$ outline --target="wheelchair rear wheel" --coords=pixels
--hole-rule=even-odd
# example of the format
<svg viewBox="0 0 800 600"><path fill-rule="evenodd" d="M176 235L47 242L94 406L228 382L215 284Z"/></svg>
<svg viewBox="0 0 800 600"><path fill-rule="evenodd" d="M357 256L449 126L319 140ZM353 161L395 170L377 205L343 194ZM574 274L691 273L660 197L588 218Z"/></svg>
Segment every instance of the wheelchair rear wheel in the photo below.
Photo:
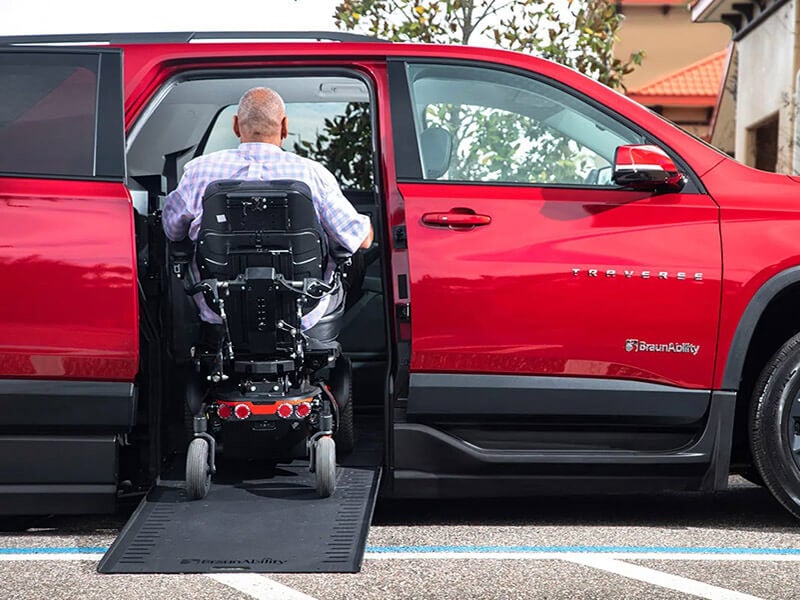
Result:
<svg viewBox="0 0 800 600"><path fill-rule="evenodd" d="M314 455L314 468L317 492L322 499L330 496L334 493L336 484L336 446L334 440L328 436L320 438L314 442L315 446Z"/></svg>
<svg viewBox="0 0 800 600"><path fill-rule="evenodd" d="M192 440L187 451L186 468L186 489L188 497L193 500L201 499L205 497L209 491L211 480L211 469L209 465L209 444L207 440L198 437Z"/></svg>
<svg viewBox="0 0 800 600"><path fill-rule="evenodd" d="M353 408L352 395L347 399L347 403L339 411L339 420L334 437L337 452L340 457L346 456L353 451L355 444L355 430Z"/></svg>

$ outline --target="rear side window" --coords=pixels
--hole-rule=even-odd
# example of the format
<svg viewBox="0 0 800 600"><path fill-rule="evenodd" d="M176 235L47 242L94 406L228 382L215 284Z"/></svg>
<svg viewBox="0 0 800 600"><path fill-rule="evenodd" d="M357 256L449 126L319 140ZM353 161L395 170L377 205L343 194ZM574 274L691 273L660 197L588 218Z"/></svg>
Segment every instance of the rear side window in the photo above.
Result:
<svg viewBox="0 0 800 600"><path fill-rule="evenodd" d="M0 108L0 174L9 175L87 178L98 176L121 176L124 171L124 158L121 162L118 151L122 149L123 135L121 127L121 93L116 88L119 78L115 72L107 79L111 90L101 95L100 78L102 61L107 59L106 70L116 70L119 57L95 52L56 51L52 52L3 50L0 54L0 88L2 95ZM112 111L115 115L98 131L98 114ZM113 165L109 164L111 147L115 148ZM120 127L109 135L108 127ZM96 152L99 143L108 145L104 148Z"/></svg>

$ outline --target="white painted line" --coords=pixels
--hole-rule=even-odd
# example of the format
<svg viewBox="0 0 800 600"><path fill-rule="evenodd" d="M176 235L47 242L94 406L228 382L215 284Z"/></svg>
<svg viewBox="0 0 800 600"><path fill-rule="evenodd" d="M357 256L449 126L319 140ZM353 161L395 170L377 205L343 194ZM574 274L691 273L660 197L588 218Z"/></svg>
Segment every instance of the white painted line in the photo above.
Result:
<svg viewBox="0 0 800 600"><path fill-rule="evenodd" d="M641 581L653 585L689 594L710 600L763 600L754 596L719 587L645 567L628 563L605 557L569 557L569 561L575 563L610 572L624 577Z"/></svg>
<svg viewBox="0 0 800 600"><path fill-rule="evenodd" d="M364 556L365 560L456 560L460 559L479 560L568 560L586 558L605 558L621 560L707 561L792 562L800 562L800 555L794 554L789 555L760 553L753 552L748 554L740 553L648 553L644 552L630 553L618 553L560 552L387 552L371 553L367 552Z"/></svg>
<svg viewBox="0 0 800 600"><path fill-rule="evenodd" d="M66 553L62 554L54 553L34 553L30 554L14 554L4 555L0 554L0 562L25 561L100 561L104 554L102 553Z"/></svg>
<svg viewBox="0 0 800 600"><path fill-rule="evenodd" d="M208 574L207 577L243 593L257 600L316 600L315 598L279 583L263 575L246 573L236 573L232 574Z"/></svg>

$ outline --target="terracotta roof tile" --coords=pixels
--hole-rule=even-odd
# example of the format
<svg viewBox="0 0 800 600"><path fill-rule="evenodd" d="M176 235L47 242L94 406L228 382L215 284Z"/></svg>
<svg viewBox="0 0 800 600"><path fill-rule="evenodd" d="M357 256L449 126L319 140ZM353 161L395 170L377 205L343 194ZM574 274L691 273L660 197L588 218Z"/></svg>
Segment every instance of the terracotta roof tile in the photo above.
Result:
<svg viewBox="0 0 800 600"><path fill-rule="evenodd" d="M628 96L644 104L651 103L658 96L660 104L682 104L681 99L695 105L702 99L708 99L709 106L713 106L719 93L722 82L728 50L724 49L694 63L638 88L628 91ZM664 102L663 99L672 99L672 102Z"/></svg>

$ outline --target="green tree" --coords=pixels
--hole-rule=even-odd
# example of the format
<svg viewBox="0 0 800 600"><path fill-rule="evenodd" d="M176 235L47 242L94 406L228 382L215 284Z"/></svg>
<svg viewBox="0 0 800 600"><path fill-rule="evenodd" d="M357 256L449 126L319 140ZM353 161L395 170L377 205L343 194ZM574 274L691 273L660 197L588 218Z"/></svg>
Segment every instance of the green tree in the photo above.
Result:
<svg viewBox="0 0 800 600"><path fill-rule="evenodd" d="M368 102L350 102L346 105L343 113L323 122L324 129L313 142L304 140L294 144L294 152L300 155L326 165L336 177L342 189L369 190L373 189L373 164L372 127Z"/></svg>
<svg viewBox="0 0 800 600"><path fill-rule="evenodd" d="M564 64L613 88L624 90L623 78L642 62L643 52L632 53L625 61L613 55L613 45L623 18L616 10L613 0L568 0L567 6L557 0L341 0L335 11L335 22L340 29L358 30L387 40L451 44L471 44L479 34L492 41L499 47L535 55ZM577 145L543 123L526 116L465 104L442 104L425 107L422 127L441 127L449 131L454 141L447 177L452 180L580 183L592 166Z"/></svg>
<svg viewBox="0 0 800 600"><path fill-rule="evenodd" d="M566 7L556 0L342 0L335 10L335 21L338 28L363 31L387 40L453 44L470 44L478 34L492 39L499 47L538 55L573 68L615 89L624 89L623 77L641 63L644 53L637 51L624 60L613 57L613 45L623 17L617 13L614 0L568 0Z"/></svg>

